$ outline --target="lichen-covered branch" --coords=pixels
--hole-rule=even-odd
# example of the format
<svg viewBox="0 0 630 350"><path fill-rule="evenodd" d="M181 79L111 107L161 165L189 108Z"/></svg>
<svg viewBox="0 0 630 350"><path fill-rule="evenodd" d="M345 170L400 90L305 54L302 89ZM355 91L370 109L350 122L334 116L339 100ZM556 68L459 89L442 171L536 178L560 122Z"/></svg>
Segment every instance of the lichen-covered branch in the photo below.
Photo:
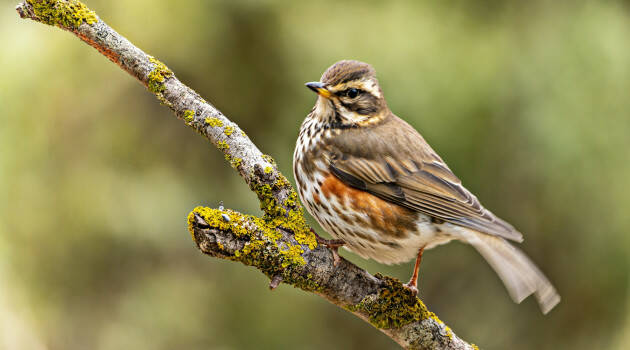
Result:
<svg viewBox="0 0 630 350"><path fill-rule="evenodd" d="M76 0L27 0L16 7L20 16L70 31L140 81L164 104L189 126L212 142L224 154L226 159L258 196L264 215L260 217L246 215L227 209L195 208L188 217L188 225L194 241L203 253L256 267L271 279L270 287L274 288L282 282L319 295L367 321L407 349L472 349L477 348L460 339L397 280L386 276L373 275L345 260L334 267L332 253L323 246L318 246L315 236L307 225L296 193L288 181L278 170L272 158L262 153L239 127L179 80L167 66L138 48L111 28L81 2Z"/></svg>
<svg viewBox="0 0 630 350"><path fill-rule="evenodd" d="M295 226L287 226L284 220L269 220L239 213L231 210L197 207L188 216L189 229L201 252L212 256L239 262L255 267L271 278L273 284L278 280L321 296L367 321L407 349L475 349L476 346L468 344L459 338L398 280L390 277L371 274L344 259L334 267L332 253L325 247L316 245L316 240L295 235Z"/></svg>

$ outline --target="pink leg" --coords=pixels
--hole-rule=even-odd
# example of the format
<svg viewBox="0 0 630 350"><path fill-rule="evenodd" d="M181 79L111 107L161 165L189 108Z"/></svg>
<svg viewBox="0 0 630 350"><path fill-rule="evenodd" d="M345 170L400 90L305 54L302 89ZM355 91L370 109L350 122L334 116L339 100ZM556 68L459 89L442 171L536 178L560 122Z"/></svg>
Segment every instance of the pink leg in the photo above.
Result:
<svg viewBox="0 0 630 350"><path fill-rule="evenodd" d="M404 286L411 290L414 294L418 294L417 283L419 268L421 263L423 252L425 247L424 246L419 249L417 257L415 263L414 271L410 281Z"/></svg>

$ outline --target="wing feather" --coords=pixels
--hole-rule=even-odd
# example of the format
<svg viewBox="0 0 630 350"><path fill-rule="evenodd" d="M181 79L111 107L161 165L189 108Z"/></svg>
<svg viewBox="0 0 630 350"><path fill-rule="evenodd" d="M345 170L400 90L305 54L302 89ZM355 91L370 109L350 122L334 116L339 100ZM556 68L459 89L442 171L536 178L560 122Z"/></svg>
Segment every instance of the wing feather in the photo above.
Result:
<svg viewBox="0 0 630 350"><path fill-rule="evenodd" d="M392 130L385 135L391 135L384 141L382 136L375 140L366 131L353 136L364 139L356 143L362 146L358 148L347 147L348 142L336 144L336 149L343 156L329 158L329 167L332 173L346 184L373 194L383 199L439 219L486 233L517 241L522 241L522 235L506 222L500 219L483 207L475 196L466 189L445 163L413 128L400 119L392 115L390 125L384 125ZM366 148L370 151L369 158L365 152Z"/></svg>

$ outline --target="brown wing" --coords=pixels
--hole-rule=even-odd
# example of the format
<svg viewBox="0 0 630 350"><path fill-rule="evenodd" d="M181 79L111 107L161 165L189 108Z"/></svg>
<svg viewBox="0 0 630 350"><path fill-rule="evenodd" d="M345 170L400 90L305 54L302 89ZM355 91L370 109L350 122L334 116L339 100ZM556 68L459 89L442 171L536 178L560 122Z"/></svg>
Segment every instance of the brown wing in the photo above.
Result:
<svg viewBox="0 0 630 350"><path fill-rule="evenodd" d="M517 241L522 241L522 235L506 222L500 219L483 207L475 196L462 186L461 182L452 172L444 162L431 148L416 130L392 114L376 131L372 130L351 129L340 138L332 140L330 149L333 156L329 160L329 166L332 173L346 184L365 191L402 206L448 222L486 233Z"/></svg>

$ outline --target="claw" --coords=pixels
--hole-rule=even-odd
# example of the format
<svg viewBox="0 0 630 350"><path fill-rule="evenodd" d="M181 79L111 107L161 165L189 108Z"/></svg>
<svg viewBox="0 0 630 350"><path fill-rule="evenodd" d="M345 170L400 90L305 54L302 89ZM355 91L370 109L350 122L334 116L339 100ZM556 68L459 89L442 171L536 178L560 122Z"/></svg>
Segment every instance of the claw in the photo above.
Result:
<svg viewBox="0 0 630 350"><path fill-rule="evenodd" d="M418 290L416 286L409 283L405 284L403 286L412 292L412 293L415 297L418 293Z"/></svg>
<svg viewBox="0 0 630 350"><path fill-rule="evenodd" d="M311 228L311 232L316 236L317 243L325 246L330 249L333 255L333 266L337 266L340 263L341 259L340 255L338 253L338 248L346 244L345 241L338 239L325 239L321 237Z"/></svg>
<svg viewBox="0 0 630 350"><path fill-rule="evenodd" d="M328 247L331 251L333 255L333 266L335 266L335 267L340 263L341 259L341 258L338 252L338 247L332 247L328 246Z"/></svg>

